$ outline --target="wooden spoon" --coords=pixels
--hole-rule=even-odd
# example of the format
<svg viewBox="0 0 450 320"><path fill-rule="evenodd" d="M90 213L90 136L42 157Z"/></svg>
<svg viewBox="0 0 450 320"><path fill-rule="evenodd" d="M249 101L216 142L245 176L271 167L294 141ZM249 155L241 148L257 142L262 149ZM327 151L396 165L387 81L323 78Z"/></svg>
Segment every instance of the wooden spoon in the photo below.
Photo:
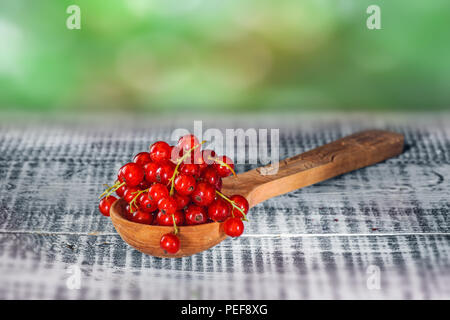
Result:
<svg viewBox="0 0 450 320"><path fill-rule="evenodd" d="M226 195L240 194L246 197L251 207L270 198L307 186L314 184L363 167L371 165L402 153L404 142L403 135L391 132L378 130L372 130L354 134L296 156L280 161L277 174L270 175L271 171L270 166L262 167L224 179L222 192ZM171 258L189 256L208 249L218 244L227 237L222 228L222 223L215 222L194 226L179 226L179 235L181 247L178 253L173 255L165 253L160 247L160 239L163 234L173 232L173 227L148 225L131 222L125 218L125 208L127 204L124 200L118 200L113 205L110 212L111 219L115 228L124 241L141 252L158 257L167 257Z"/></svg>

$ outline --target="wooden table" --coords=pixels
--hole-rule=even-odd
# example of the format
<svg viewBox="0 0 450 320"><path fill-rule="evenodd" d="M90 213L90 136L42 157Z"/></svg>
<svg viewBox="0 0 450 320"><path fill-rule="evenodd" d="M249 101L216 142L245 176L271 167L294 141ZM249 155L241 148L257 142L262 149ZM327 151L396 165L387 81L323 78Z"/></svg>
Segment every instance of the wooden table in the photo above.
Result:
<svg viewBox="0 0 450 320"><path fill-rule="evenodd" d="M158 138L168 140L173 129L183 127L191 130L194 118L113 117L107 120L100 115L88 118L74 115L59 116L44 120L39 117L16 115L0 115L0 299L310 299L385 298L394 299L425 298L450 299L450 121L449 114L425 114L340 114L326 115L308 114L264 115L215 116L203 119L203 128L280 128L280 158L292 156L343 136L367 128L389 129L405 134L407 148L401 156L355 172L269 200L252 209L244 236L234 240L228 239L215 248L194 256L180 259L163 259L146 256L126 245L116 233L110 221L98 212L97 199L103 188L102 183L113 183L118 167ZM80 271L80 288L67 283ZM242 172L256 165L237 165L237 171Z"/></svg>

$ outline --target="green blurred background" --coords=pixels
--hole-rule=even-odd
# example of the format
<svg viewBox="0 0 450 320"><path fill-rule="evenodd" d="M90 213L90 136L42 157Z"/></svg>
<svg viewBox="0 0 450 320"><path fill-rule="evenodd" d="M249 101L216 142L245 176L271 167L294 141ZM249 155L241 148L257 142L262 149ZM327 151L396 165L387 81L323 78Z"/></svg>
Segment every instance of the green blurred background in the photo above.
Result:
<svg viewBox="0 0 450 320"><path fill-rule="evenodd" d="M343 110L442 110L450 108L450 0L419 1L395 0L384 1L372 0L240 0L167 0L161 1L139 0L2 0L0 6L0 110L17 110L49 112L126 110L136 112L144 111L156 113L182 111L212 112L220 111ZM382 30L370 30L366 27L367 7L373 3L381 7ZM81 7L81 30L66 29L66 7L75 3Z"/></svg>

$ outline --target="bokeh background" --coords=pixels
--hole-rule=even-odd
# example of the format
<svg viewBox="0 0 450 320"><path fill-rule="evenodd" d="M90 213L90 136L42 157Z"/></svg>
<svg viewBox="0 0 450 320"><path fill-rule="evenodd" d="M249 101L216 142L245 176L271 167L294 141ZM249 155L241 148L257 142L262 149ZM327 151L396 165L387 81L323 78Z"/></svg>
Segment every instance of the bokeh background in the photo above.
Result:
<svg viewBox="0 0 450 320"><path fill-rule="evenodd" d="M181 110L210 113L219 112L243 112L322 110L387 110L391 111L444 110L450 107L450 0L421 1L397 0L243 0L166 0L162 1L140 0L16 0L0 2L0 111L15 110L38 112L94 111L98 112L121 111L134 112L173 113ZM75 3L81 7L81 30L67 30L66 25L66 7ZM381 7L382 30L370 30L366 28L367 7L374 3Z"/></svg>

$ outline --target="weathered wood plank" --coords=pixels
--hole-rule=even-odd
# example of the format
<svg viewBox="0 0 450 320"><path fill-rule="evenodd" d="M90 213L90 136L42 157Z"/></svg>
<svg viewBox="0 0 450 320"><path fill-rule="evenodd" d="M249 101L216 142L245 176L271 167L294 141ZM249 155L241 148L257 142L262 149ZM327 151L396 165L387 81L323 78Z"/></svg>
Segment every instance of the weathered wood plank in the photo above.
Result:
<svg viewBox="0 0 450 320"><path fill-rule="evenodd" d="M280 154L282 158L297 154L356 131L368 128L390 129L404 134L408 149L397 158L267 201L253 209L243 237L235 241L228 240L214 249L190 258L167 260L145 256L127 246L116 234L110 222L97 212L97 195L105 182L114 180L116 170L135 153L146 149L149 143L157 139L168 139L172 130L179 127L192 128L192 119L111 119L101 126L90 126L99 123L99 119L33 119L25 121L10 121L2 115L0 121L0 298L243 298L450 298L450 268L450 203L448 198L450 166L450 119L448 115L415 117L406 115L380 116L284 116L205 119L203 127L232 128L280 128ZM71 264L78 264L83 272L81 290L68 290L65 285L66 269ZM366 285L368 265L377 265L381 270L381 290L368 290ZM237 165L237 171L248 170L256 165Z"/></svg>
<svg viewBox="0 0 450 320"><path fill-rule="evenodd" d="M176 299L243 299L374 298L450 298L450 235L368 236L316 236L283 238L271 237L245 237L235 240L227 240L215 248L194 256L180 259L163 259L146 256L124 244L118 236L89 236L22 234L0 234L0 299L21 298L88 298L103 299L112 298L155 299L167 298ZM67 268L74 264L81 268L81 290L69 290L66 285ZM367 286L369 265L380 268L380 289L371 289Z"/></svg>

